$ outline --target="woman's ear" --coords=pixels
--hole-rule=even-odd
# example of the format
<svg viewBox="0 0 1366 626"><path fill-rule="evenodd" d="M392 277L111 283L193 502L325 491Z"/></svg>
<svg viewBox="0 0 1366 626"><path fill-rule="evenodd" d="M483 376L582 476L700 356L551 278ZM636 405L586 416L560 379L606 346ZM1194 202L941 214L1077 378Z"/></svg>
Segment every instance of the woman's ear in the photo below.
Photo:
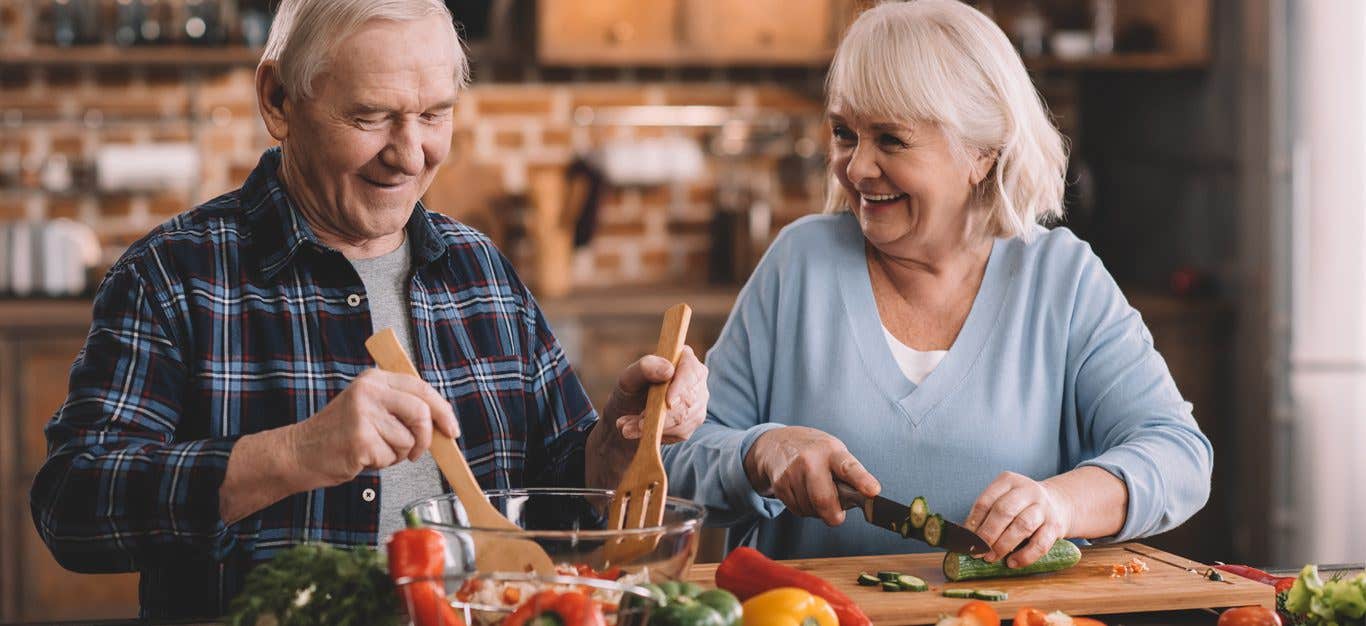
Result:
<svg viewBox="0 0 1366 626"><path fill-rule="evenodd" d="M255 76L255 86L259 109L268 132L277 141L284 141L288 133L288 119L287 110L290 105L290 100L280 79L277 65L271 61L258 66Z"/></svg>
<svg viewBox="0 0 1366 626"><path fill-rule="evenodd" d="M977 187L985 180L997 163L998 151L993 149L980 152L978 156L974 158L971 164L970 181L973 188Z"/></svg>

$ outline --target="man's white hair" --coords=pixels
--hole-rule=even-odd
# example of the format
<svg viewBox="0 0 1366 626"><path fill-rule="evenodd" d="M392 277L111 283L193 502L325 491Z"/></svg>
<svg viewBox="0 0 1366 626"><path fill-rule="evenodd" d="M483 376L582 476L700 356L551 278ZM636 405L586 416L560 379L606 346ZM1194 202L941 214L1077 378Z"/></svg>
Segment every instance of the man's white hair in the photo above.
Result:
<svg viewBox="0 0 1366 626"><path fill-rule="evenodd" d="M1029 236L1034 224L1061 218L1067 156L1062 137L1053 124L1020 59L1004 33L988 16L957 0L914 0L882 4L866 11L851 26L837 50L827 80L827 98L855 115L935 124L944 131L955 151L966 160L978 155L995 155L995 165L974 191L972 209L986 211L983 227L997 237ZM845 210L845 199L833 177L826 212Z"/></svg>
<svg viewBox="0 0 1366 626"><path fill-rule="evenodd" d="M371 20L409 21L422 19L432 15L443 15L451 26L451 36L456 40L455 77L457 90L461 90L468 84L469 66L464 47L455 31L452 16L443 0L283 0L275 16L261 60L262 64L275 62L280 80L291 97L312 97L313 80L326 68L336 45L356 32L362 25Z"/></svg>

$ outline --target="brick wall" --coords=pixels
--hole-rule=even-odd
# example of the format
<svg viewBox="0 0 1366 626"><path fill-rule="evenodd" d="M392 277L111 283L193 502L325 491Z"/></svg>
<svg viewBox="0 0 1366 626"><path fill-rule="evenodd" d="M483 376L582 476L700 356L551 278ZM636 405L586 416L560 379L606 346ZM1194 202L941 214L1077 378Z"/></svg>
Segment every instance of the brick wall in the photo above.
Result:
<svg viewBox="0 0 1366 626"><path fill-rule="evenodd" d="M5 68L0 78L0 220L69 217L94 226L104 244L105 262L111 262L130 242L179 211L239 185L271 141L256 112L250 67L219 71L126 67L71 68L53 67ZM453 155L435 184L456 189L434 208L489 228L520 268L535 253L523 237L529 173L539 168L565 166L581 151L611 139L680 135L704 141L716 130L575 125L573 113L579 106L709 105L733 108L738 116L774 112L791 115L798 130L823 147L819 101L770 84L721 78L707 82L609 82L476 85L459 101ZM739 167L753 177L775 176L779 156L748 156L738 161L709 160L699 182L609 190L600 209L597 236L571 259L574 286L704 282L718 170ZM189 142L197 146L202 165L199 178L190 189L142 193L103 194L93 190L91 159L102 144ZM809 184L781 187L774 200L774 230L818 206L819 179ZM52 193L41 186L42 170L53 159L66 159L76 178L76 190ZM477 194L478 206L463 201Z"/></svg>

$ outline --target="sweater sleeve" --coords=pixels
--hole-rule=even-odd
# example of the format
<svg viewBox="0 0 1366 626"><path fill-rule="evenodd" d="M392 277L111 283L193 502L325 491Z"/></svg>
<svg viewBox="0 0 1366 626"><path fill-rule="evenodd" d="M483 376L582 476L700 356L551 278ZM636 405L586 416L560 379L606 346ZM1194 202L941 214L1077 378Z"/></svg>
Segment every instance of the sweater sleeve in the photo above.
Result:
<svg viewBox="0 0 1366 626"><path fill-rule="evenodd" d="M786 508L778 499L760 496L752 487L743 466L745 457L755 440L764 433L785 425L768 421L768 382L772 377L780 269L784 263L784 242L781 236L769 249L742 290L728 320L713 347L707 354L709 400L706 422L687 440L664 448L663 454L670 481L670 493L700 502L708 508L708 525L733 526L776 517Z"/></svg>
<svg viewBox="0 0 1366 626"><path fill-rule="evenodd" d="M1118 534L1102 541L1123 541L1164 532L1181 524L1204 506L1209 496L1213 457L1212 447L1192 416L1192 405L1183 399L1141 316L1131 307L1099 259L1089 252L1080 271L1068 346L1068 369L1074 380L1076 416L1082 443L1094 455L1078 464L1103 468L1123 480L1128 490L1126 521Z"/></svg>

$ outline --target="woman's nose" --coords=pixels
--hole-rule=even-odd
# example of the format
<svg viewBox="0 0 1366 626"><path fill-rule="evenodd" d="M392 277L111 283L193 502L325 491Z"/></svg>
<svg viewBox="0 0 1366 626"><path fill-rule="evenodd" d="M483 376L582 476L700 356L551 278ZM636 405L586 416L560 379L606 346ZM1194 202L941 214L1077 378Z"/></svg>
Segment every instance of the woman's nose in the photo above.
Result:
<svg viewBox="0 0 1366 626"><path fill-rule="evenodd" d="M878 178L882 175L872 150L864 147L860 144L854 148L846 169L846 174L849 180L856 182L861 180Z"/></svg>

